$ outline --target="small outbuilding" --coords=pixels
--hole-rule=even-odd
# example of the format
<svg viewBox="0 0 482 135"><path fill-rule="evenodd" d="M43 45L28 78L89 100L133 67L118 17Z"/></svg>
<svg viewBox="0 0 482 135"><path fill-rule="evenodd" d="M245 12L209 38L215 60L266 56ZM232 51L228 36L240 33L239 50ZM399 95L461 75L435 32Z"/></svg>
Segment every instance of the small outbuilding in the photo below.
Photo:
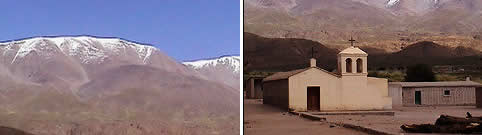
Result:
<svg viewBox="0 0 482 135"><path fill-rule="evenodd" d="M246 85L246 98L251 99L262 99L263 97L263 90L262 81L264 77L251 77L247 79Z"/></svg>
<svg viewBox="0 0 482 135"><path fill-rule="evenodd" d="M399 106L417 106L421 105L434 106L447 106L470 105L476 105L476 89L482 86L481 84L468 80L466 81L456 81L434 82L389 82L389 93L392 98L392 102L394 107Z"/></svg>
<svg viewBox="0 0 482 135"><path fill-rule="evenodd" d="M367 54L357 47L352 46L342 51L338 55L338 71L340 72L335 73L324 70L316 66L316 61L313 57L310 61L310 67L286 72L279 72L267 77L263 81L263 103L273 105L293 111L320 111L343 110L383 110L392 108L392 100L388 95L388 80L383 78L367 77Z"/></svg>

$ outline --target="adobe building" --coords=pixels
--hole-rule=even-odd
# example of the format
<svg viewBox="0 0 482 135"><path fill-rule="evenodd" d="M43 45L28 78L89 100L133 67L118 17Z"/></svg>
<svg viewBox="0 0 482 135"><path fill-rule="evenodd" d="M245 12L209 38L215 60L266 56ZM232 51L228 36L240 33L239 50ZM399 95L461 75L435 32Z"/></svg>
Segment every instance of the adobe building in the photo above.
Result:
<svg viewBox="0 0 482 135"><path fill-rule="evenodd" d="M392 108L392 100L388 94L388 80L380 78L367 77L367 53L358 48L353 46L341 51L338 55L338 73L329 72L316 66L316 59L310 59L310 67L286 72L279 72L267 77L263 81L263 103L277 106L282 108L286 108L292 111L322 111L345 110L380 110Z"/></svg>
<svg viewBox="0 0 482 135"><path fill-rule="evenodd" d="M263 77L249 77L246 83L246 98L251 99L262 99L263 97L263 88L262 83Z"/></svg>
<svg viewBox="0 0 482 135"><path fill-rule="evenodd" d="M434 82L389 82L389 94L392 98L392 102L394 107L403 106L447 106L470 105L476 105L476 89L482 86L481 84L471 81L468 79L465 81L456 81Z"/></svg>

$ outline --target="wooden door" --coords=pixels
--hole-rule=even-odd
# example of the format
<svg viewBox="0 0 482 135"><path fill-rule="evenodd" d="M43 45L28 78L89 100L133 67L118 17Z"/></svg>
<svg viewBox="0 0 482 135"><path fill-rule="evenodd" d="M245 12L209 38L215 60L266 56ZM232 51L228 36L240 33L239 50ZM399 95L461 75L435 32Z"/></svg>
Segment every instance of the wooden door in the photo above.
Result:
<svg viewBox="0 0 482 135"><path fill-rule="evenodd" d="M320 111L320 87L308 87L307 90L307 110L312 111Z"/></svg>
<svg viewBox="0 0 482 135"><path fill-rule="evenodd" d="M415 104L417 105L421 105L421 91L415 91Z"/></svg>

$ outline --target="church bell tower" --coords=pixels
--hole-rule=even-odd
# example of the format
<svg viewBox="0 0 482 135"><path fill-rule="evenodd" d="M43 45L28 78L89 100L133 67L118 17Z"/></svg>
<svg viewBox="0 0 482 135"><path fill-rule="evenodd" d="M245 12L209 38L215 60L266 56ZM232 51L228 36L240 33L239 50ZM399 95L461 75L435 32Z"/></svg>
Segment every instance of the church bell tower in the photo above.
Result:
<svg viewBox="0 0 482 135"><path fill-rule="evenodd" d="M339 73L343 76L367 76L368 72L367 71L367 58L368 54L357 47L353 46L354 39L351 39L352 44L353 45L348 48L345 49L339 53L338 54L338 69Z"/></svg>

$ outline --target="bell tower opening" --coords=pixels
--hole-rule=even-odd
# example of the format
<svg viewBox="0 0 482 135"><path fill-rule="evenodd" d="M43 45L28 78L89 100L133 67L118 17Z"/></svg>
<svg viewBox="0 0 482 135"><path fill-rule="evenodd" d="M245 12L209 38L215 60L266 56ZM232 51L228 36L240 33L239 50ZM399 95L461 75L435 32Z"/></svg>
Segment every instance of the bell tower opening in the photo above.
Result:
<svg viewBox="0 0 482 135"><path fill-rule="evenodd" d="M357 73L362 73L363 71L363 60L359 58L356 60L357 68Z"/></svg>
<svg viewBox="0 0 482 135"><path fill-rule="evenodd" d="M351 58L347 58L345 61L346 65L345 63L346 68L346 72L348 73L352 73L352 62Z"/></svg>

